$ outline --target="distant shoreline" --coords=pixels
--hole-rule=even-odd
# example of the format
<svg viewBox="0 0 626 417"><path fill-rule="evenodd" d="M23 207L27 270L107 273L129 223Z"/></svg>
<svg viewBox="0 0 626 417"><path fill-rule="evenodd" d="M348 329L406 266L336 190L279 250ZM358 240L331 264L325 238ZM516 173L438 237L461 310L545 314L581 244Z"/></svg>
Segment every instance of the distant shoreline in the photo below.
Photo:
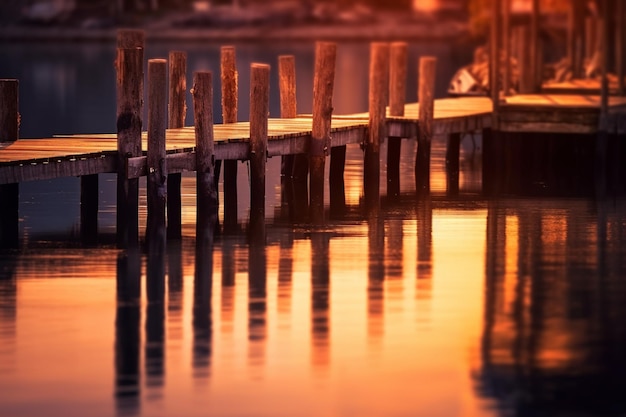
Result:
<svg viewBox="0 0 626 417"><path fill-rule="evenodd" d="M228 28L222 27L206 28L138 27L146 31L146 37L149 41L162 42L178 41L191 42L222 41L258 42L279 41L306 41L319 40L342 41L386 41L403 40L407 41L422 40L459 40L467 37L467 24L460 22L419 22L410 24L404 23L396 25L388 23L380 24L372 23L357 25L320 24L316 25L295 25L286 27L261 25ZM0 28L0 43L13 42L113 42L119 28L87 29L80 28L15 25Z"/></svg>

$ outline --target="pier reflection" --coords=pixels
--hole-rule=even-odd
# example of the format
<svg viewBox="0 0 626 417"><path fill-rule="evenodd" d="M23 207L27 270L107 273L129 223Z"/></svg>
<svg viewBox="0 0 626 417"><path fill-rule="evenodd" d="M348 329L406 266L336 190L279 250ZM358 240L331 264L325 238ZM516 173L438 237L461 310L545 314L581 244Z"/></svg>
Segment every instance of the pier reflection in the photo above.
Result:
<svg viewBox="0 0 626 417"><path fill-rule="evenodd" d="M329 263L330 257L329 251L330 239L330 233L320 231L311 233L311 336L312 362L315 367L319 369L326 369L330 362L330 267Z"/></svg>
<svg viewBox="0 0 626 417"><path fill-rule="evenodd" d="M626 361L623 354L626 343L626 308L623 301L626 294L626 262L624 242L626 231L621 214L624 209L624 201L599 201L596 205L588 201L538 201L524 206L517 204L506 207L503 202L491 202L488 209L487 232L485 311L482 345L482 366L479 377L481 394L497 399L500 409L521 416L543 413L554 415L622 415L626 410L626 403L621 392L626 379Z"/></svg>
<svg viewBox="0 0 626 417"><path fill-rule="evenodd" d="M265 356L267 332L267 256L265 244L255 240L249 243L248 266L248 320L249 362L253 368L261 368L265 362Z"/></svg>
<svg viewBox="0 0 626 417"><path fill-rule="evenodd" d="M115 334L115 402L118 415L138 415L140 411L140 332L141 314L140 310L141 288L141 259L138 250L131 249L118 255L117 262Z"/></svg>
<svg viewBox="0 0 626 417"><path fill-rule="evenodd" d="M17 307L18 289L15 276L16 260L12 257L4 256L0 252L0 357L13 357L15 352L15 337L17 329ZM4 361L0 363L0 374L9 370L12 365L9 361Z"/></svg>
<svg viewBox="0 0 626 417"><path fill-rule="evenodd" d="M195 268L193 298L193 359L194 377L199 378L209 377L212 352L213 325L212 310L213 264L213 250L214 246L213 233L217 219L215 218L206 223L200 222L199 225L205 230L198 230L195 249Z"/></svg>

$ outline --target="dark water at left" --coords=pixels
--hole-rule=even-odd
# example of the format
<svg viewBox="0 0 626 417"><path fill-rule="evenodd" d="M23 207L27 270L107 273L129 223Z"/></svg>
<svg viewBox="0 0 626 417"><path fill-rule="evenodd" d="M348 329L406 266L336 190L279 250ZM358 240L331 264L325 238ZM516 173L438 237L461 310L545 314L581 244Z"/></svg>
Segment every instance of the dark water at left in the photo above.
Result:
<svg viewBox="0 0 626 417"><path fill-rule="evenodd" d="M626 330L626 202L623 198L483 196L480 139L476 149L469 137L463 139L458 192L448 192L444 158L445 138L436 138L433 144L431 194L416 198L413 178L415 142L403 142L400 198L387 198L384 179L380 213L368 213L361 208L363 151L349 146L345 178L346 212L317 229L290 220L281 204L278 158L268 160L266 243L250 245L244 233L219 234L210 242L195 240L195 182L193 176L183 176L183 240L169 244L161 256L115 249L105 237L114 232L114 176L101 177L99 225L102 241L94 247L82 247L78 239L78 179L22 184L20 199L20 250L0 252L0 416L353 416L625 416ZM28 45L1 45L0 76L21 78L23 137L58 133L114 131L113 48L106 45ZM254 60L274 63L280 53L297 55L299 111L310 111L313 44L237 45L240 74L240 117L246 120L247 66ZM339 46L335 104L337 114L366 109L368 44L352 44ZM421 53L437 54L442 70L440 94L464 54L443 43L411 46L412 69ZM217 69L218 45L154 45L147 55L164 56L170 48L189 51L191 69ZM247 166L240 163L240 221L243 228L247 217ZM415 100L415 82L408 87L409 100ZM277 112L275 86L272 111Z"/></svg>

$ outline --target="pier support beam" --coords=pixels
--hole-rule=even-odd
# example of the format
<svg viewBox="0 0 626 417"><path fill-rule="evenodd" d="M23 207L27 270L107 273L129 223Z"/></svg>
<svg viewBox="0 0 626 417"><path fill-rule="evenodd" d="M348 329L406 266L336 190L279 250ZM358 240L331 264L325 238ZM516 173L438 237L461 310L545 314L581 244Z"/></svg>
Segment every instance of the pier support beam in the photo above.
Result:
<svg viewBox="0 0 626 417"><path fill-rule="evenodd" d="M169 91L168 128L181 128L185 126L186 104L186 97L187 85L186 81L187 61L187 53L178 51L173 51L169 53ZM167 180L167 239L180 239L182 236L182 206L181 189L182 175L179 173L173 173L168 175Z"/></svg>
<svg viewBox="0 0 626 417"><path fill-rule="evenodd" d="M432 57L421 57L419 61L419 73L418 94L419 110L418 117L419 121L418 138L418 146L415 165L415 173L416 189L417 193L430 192L430 157L431 143L433 134L434 102L435 79L436 69L436 58Z"/></svg>
<svg viewBox="0 0 626 417"><path fill-rule="evenodd" d="M19 82L15 79L2 79L0 82L0 147L4 144L16 141L19 136ZM0 185L0 247L18 247L19 198L19 183Z"/></svg>
<svg viewBox="0 0 626 417"><path fill-rule="evenodd" d="M98 215L99 193L98 174L81 176L80 181L80 228L81 240L84 244L91 245L97 243L98 225Z"/></svg>
<svg viewBox="0 0 626 417"><path fill-rule="evenodd" d="M296 83L295 56L291 55L281 55L278 59L280 106L280 118L295 118L297 114ZM284 177L292 177L294 155L283 155L281 162L281 175Z"/></svg>
<svg viewBox="0 0 626 417"><path fill-rule="evenodd" d="M147 161L148 166L147 185L147 219L146 240L148 248L159 248L165 246L166 232L166 210L167 190L166 185L167 177L165 133L166 129L167 107L166 103L167 61L163 59L150 59L148 63L148 138Z"/></svg>
<svg viewBox="0 0 626 417"><path fill-rule="evenodd" d="M269 103L269 65L253 63L251 67L250 92L250 209L249 232L253 240L261 239L265 234L265 194L268 127Z"/></svg>
<svg viewBox="0 0 626 417"><path fill-rule="evenodd" d="M118 32L118 45L116 62L117 80L117 134L118 160L117 193L117 245L121 248L138 246L138 195L139 191L138 179L127 179L126 164L128 158L141 156L141 139L143 104L143 78L144 34L140 31L127 30Z"/></svg>
<svg viewBox="0 0 626 417"><path fill-rule="evenodd" d="M407 64L408 48L406 42L395 42L390 45L389 93L389 110L390 116L395 116L400 117L404 116L404 110L406 98ZM397 137L387 137L387 197L396 198L400 195L400 174L399 170L401 150L401 138Z"/></svg>
<svg viewBox="0 0 626 417"><path fill-rule="evenodd" d="M220 56L222 103L223 124L237 123L238 101L238 76L236 68L236 51L234 46L225 46L221 48ZM236 229L238 218L237 207L238 203L237 196L237 167L238 161L234 160L223 160L224 170L223 180L224 204L224 227L227 232ZM216 176L219 177L220 161L216 163ZM219 180L216 177L216 185Z"/></svg>
<svg viewBox="0 0 626 417"><path fill-rule="evenodd" d="M196 143L196 194L197 202L196 237L197 241L211 241L214 230L208 226L216 224L218 209L218 203L217 186L215 178L214 134L213 127L213 101L212 72L196 72L194 75L193 90L194 120Z"/></svg>
<svg viewBox="0 0 626 417"><path fill-rule="evenodd" d="M449 134L447 145L446 154L446 164L447 184L448 194L458 194L459 188L460 157L460 150L461 134L457 133Z"/></svg>
<svg viewBox="0 0 626 417"><path fill-rule="evenodd" d="M320 224L324 222L324 180L325 160L330 148L330 134L332 114L332 99L334 83L336 52L336 44L329 42L318 42L316 45L314 79L312 126L312 132L309 150L310 182L310 221L315 224Z"/></svg>
<svg viewBox="0 0 626 417"><path fill-rule="evenodd" d="M370 48L369 87L369 132L365 146L364 161L364 198L367 208L378 207L380 200L380 143L386 136L386 105L388 101L389 81L389 43L373 42Z"/></svg>

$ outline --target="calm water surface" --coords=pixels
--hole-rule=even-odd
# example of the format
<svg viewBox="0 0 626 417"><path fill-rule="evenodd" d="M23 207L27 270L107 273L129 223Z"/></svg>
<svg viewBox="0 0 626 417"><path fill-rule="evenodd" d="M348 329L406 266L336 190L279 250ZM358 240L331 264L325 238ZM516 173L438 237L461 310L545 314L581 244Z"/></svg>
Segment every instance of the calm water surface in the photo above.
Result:
<svg viewBox="0 0 626 417"><path fill-rule="evenodd" d="M622 392L626 379L626 203L625 199L484 197L481 192L480 142L464 138L458 192L447 192L443 137L435 139L430 195L416 198L413 182L414 142L403 143L401 197L383 198L380 213L366 213L359 207L362 194L362 151L349 146L345 179L346 211L318 229L292 221L288 208L282 205L278 158L269 159L267 191L267 234L265 244L249 244L244 231L217 235L213 242L195 242L195 178L183 176L183 242L169 244L163 257L116 249L109 242L115 227L115 177L103 175L100 181L99 246L83 248L78 241L78 179L22 184L20 199L20 250L0 252L0 416L468 416L624 416L626 405ZM21 78L22 136L31 137L70 132L114 131L113 49L103 45L0 45L0 76ZM247 69L251 61L274 62L280 53L297 54L299 111L310 111L313 57L311 45L238 45L241 97L240 118L246 119ZM337 114L366 109L368 45L354 44L339 47L335 102ZM217 69L219 45L163 45L148 50L148 55L162 56L170 49L181 48L190 52L190 69ZM444 76L441 92L463 53L442 44L412 46L412 58L425 53L438 55ZM240 165L239 218L243 229L247 220L247 165ZM415 100L415 82L409 84L409 100ZM277 113L276 87L271 111Z"/></svg>

